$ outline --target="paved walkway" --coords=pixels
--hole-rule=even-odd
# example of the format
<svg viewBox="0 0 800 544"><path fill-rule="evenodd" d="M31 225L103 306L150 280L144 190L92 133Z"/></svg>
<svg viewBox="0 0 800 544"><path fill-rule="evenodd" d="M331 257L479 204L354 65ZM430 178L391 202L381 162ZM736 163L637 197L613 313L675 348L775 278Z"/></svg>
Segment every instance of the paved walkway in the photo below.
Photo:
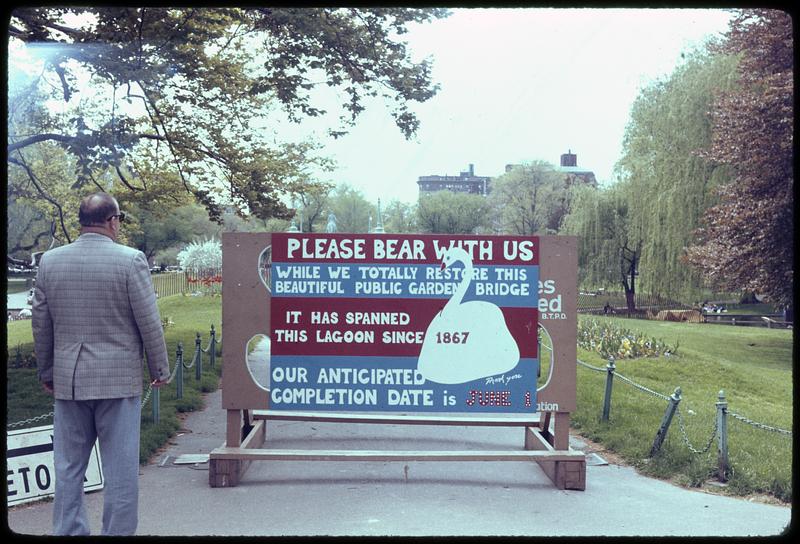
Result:
<svg viewBox="0 0 800 544"><path fill-rule="evenodd" d="M225 415L219 391L207 396L207 409L188 415L179 434L150 464L141 468L139 535L333 535L470 536L493 535L558 536L626 535L671 536L748 536L781 534L791 521L791 507L770 505L680 488L665 482L640 476L630 467L604 463L602 459L590 454L584 492L556 490L537 464L522 462L253 462L240 485L232 488L209 488L207 462L179 463L201 460L224 440ZM343 449L487 449L522 448L522 429L276 422L269 422L267 432L269 447ZM36 535L50 534L52 501L13 508L8 514L8 525L13 532ZM103 491L85 495L93 532L98 533L101 522ZM572 446L586 451L587 445L574 438Z"/></svg>

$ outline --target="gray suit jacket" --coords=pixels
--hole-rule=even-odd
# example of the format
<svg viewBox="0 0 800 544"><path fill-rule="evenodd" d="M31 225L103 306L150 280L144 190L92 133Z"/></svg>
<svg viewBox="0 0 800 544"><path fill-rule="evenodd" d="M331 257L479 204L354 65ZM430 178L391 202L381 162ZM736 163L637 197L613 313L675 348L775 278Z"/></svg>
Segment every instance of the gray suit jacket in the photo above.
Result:
<svg viewBox="0 0 800 544"><path fill-rule="evenodd" d="M143 356L146 351L150 378L167 379L169 375L169 364L162 326L146 258L142 252L122 245L101 234L86 233L70 244L46 252L41 258L36 280L32 310L32 326L40 382L53 382L55 398L67 400L85 400L103 398L120 398L141 395L143 390Z"/></svg>

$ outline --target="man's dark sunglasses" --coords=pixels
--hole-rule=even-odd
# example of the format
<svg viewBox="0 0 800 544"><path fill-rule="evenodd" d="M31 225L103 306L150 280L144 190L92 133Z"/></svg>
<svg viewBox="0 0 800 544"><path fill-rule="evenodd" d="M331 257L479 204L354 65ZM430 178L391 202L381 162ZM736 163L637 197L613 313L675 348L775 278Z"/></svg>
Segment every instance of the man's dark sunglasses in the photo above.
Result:
<svg viewBox="0 0 800 544"><path fill-rule="evenodd" d="M124 222L125 218L125 213L123 212L119 212L121 213L110 216L107 220L107 221L111 221L112 219L116 217L118 218L120 222Z"/></svg>

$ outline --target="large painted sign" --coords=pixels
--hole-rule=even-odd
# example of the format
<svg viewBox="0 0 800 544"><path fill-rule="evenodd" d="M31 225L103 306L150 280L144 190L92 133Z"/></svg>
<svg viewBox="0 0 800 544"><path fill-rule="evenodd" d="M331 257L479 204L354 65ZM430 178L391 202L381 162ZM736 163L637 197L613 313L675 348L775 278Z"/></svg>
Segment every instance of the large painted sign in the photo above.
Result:
<svg viewBox="0 0 800 544"><path fill-rule="evenodd" d="M523 237L367 234L225 233L223 237L223 408L228 410L381 411L478 413L493 412L526 413L537 411L570 413L575 410L577 291L577 239L559 236Z"/></svg>
<svg viewBox="0 0 800 544"><path fill-rule="evenodd" d="M303 234L273 234L269 267L271 357L270 362L270 409L297 410L493 412L536 412L537 338L539 275L539 238L474 236Z"/></svg>
<svg viewBox="0 0 800 544"><path fill-rule="evenodd" d="M55 475L53 455L53 425L9 431L7 433L7 502L8 506L21 504L54 495L55 489ZM104 483L98 443L96 441L90 455L84 482L84 491L102 490Z"/></svg>
<svg viewBox="0 0 800 544"><path fill-rule="evenodd" d="M372 234L223 233L223 345L222 408L226 410L226 443L210 454L209 482L212 487L236 486L252 460L418 460L533 459L560 489L585 489L585 455L569 449L569 416L576 408L577 238L560 236L518 237ZM525 428L525 451L522 457L504 452L416 452L288 450L263 449L268 421L278 420L358 423L450 425L519 425Z"/></svg>

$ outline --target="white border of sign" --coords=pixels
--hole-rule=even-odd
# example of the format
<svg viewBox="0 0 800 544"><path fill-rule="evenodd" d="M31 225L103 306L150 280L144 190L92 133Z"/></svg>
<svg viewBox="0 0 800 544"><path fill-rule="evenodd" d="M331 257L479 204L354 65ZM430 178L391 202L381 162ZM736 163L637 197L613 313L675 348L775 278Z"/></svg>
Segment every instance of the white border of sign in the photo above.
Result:
<svg viewBox="0 0 800 544"><path fill-rule="evenodd" d="M53 425L7 431L7 505L12 506L35 501L54 494L55 490L55 475L52 444ZM98 442L96 441L91 452L84 485L85 492L103 489L104 480Z"/></svg>

